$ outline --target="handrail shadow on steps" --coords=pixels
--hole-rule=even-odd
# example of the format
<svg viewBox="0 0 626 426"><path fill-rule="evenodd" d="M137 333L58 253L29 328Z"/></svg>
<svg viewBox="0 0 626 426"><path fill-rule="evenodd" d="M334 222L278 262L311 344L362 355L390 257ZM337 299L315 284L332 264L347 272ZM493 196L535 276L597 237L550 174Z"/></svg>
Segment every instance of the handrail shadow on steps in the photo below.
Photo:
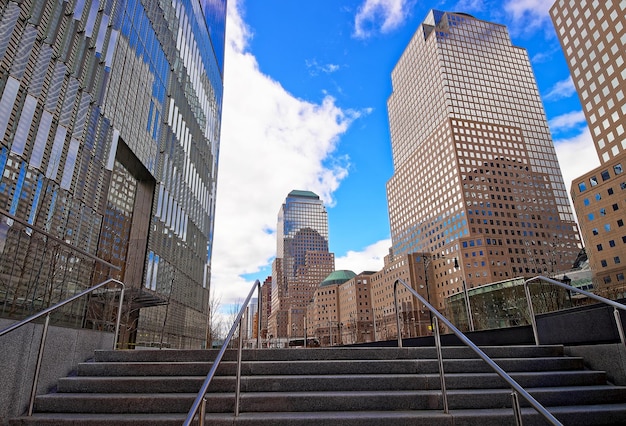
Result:
<svg viewBox="0 0 626 426"><path fill-rule="evenodd" d="M562 425L562 423L557 419L531 395L525 390L507 373L500 367L475 344L463 333L459 330L444 316L430 304L427 300L411 287L403 279L397 279L394 283L394 301L396 312L397 329L400 330L400 322L397 292L398 284L402 285L425 306L433 313L435 340L441 385L443 408L445 414L449 412L448 406L442 352L442 347L440 337L439 320L467 346L471 349L484 361L503 379L510 385L513 391L511 395L513 404L514 417L517 425L522 425L522 418L519 400L520 395L541 415L552 425ZM402 347L402 342L401 333L398 333L398 347Z"/></svg>
<svg viewBox="0 0 626 426"><path fill-rule="evenodd" d="M32 416L40 370L43 357L43 352L47 335L50 319L50 314L57 309L102 287L112 283L120 287L120 295L113 344L113 349L115 351L119 332L125 285L121 281L114 279L108 279L75 295L21 321L17 322L6 328L0 331L0 337L9 333L39 318L45 316L45 321L43 327L41 339L39 346L37 358L29 402L28 412L27 416Z"/></svg>
<svg viewBox="0 0 626 426"><path fill-rule="evenodd" d="M239 416L239 402L241 373L242 351L243 335L241 323L255 290L257 290L257 311L260 317L262 304L261 287L260 281L256 280L253 286L243 304L218 354L213 362L212 367L206 377L193 403L183 424L185 426L190 426L197 414L199 417L199 426L203 426L205 421L206 394L209 386L225 353L238 327L239 329L236 378L235 411L235 417ZM261 348L260 342L261 338L261 320L257 321L257 348Z"/></svg>

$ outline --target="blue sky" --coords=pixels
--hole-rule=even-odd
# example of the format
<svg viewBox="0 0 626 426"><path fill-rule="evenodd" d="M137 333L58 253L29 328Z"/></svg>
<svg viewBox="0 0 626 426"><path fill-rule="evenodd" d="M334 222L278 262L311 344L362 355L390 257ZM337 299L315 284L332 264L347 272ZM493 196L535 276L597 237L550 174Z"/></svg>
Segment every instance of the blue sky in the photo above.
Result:
<svg viewBox="0 0 626 426"><path fill-rule="evenodd" d="M228 0L224 98L212 271L212 289L224 306L243 300L255 279L264 280L271 272L271 263L276 253L276 215L288 192L294 189L311 190L320 195L325 202L329 216L330 250L336 254L336 269L350 269L356 272L381 269L390 245L385 184L393 174L386 105L391 89L391 71L412 36L430 9L467 12L478 18L507 25L514 45L528 49L568 190L571 180L599 164L562 52L548 13L552 0L484 0L438 1L416 0Z"/></svg>

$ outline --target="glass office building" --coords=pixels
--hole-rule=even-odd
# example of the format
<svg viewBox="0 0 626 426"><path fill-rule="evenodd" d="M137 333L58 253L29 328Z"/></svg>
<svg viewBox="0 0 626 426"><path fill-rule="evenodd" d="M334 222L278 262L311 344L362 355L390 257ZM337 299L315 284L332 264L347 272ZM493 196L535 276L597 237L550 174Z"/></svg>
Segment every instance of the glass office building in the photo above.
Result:
<svg viewBox="0 0 626 426"><path fill-rule="evenodd" d="M0 1L0 172L0 315L11 318L26 316L110 277L127 284L122 342L177 347L201 347L205 342L208 304L223 83L223 65L226 0L74 0ZM62 314L56 321L71 325L104 328L111 322L109 292L102 292Z"/></svg>
<svg viewBox="0 0 626 426"><path fill-rule="evenodd" d="M277 255L273 264L272 285L272 307L268 322L269 333L274 337L282 338L292 336L302 336L304 332L304 320L307 306L320 283L334 270L334 254L329 252L327 211L320 197L311 191L292 190L288 195L278 214L277 237Z"/></svg>
<svg viewBox="0 0 626 426"><path fill-rule="evenodd" d="M464 280L469 288L513 277L554 273L571 267L580 249L579 237L527 51L512 44L506 26L480 20L466 14L432 10L415 33L392 72L393 91L388 100L394 174L387 184L387 191L393 254L398 255L413 253L430 253L428 265L434 268L435 283L431 283L431 297L436 293L438 308L443 308L445 298L462 291Z"/></svg>

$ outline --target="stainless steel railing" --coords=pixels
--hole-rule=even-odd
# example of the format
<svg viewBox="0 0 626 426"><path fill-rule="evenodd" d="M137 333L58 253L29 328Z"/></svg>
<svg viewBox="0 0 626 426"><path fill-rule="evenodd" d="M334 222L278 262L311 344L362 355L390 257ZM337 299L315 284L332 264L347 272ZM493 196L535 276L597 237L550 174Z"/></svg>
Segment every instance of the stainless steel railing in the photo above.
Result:
<svg viewBox="0 0 626 426"><path fill-rule="evenodd" d="M508 374L489 357L463 333L459 330L446 318L430 304L427 300L411 287L402 279L397 279L394 283L394 301L395 305L398 335L398 347L402 347L402 342L397 293L398 284L402 285L432 312L434 323L433 327L435 335L435 343L437 352L444 413L448 413L447 391L445 384L445 377L440 336L439 320L466 345L471 349L484 361L503 379L510 385L513 391L511 395L515 420L518 426L522 424L521 409L519 403L519 396L523 397L530 405L552 425L562 425L562 423L557 419L531 395L525 390Z"/></svg>
<svg viewBox="0 0 626 426"><path fill-rule="evenodd" d="M539 339L537 325L534 313L534 310L528 284L538 281L542 281L565 289L574 292L579 293L600 302L613 307L614 309L614 316L617 328L622 344L626 345L626 340L619 310L626 310L626 305L621 304L586 291L577 288L553 279L542 276L538 276L524 281L524 287L529 313L535 341L535 345L539 345Z"/></svg>
<svg viewBox="0 0 626 426"><path fill-rule="evenodd" d="M43 357L43 351L47 335L50 319L50 314L57 309L102 287L113 283L121 287L113 345L113 350L115 350L119 333L120 324L124 293L125 286L122 282L115 279L108 279L67 299L56 304L42 311L12 325L0 331L0 337L13 331L41 317L45 316L41 340L39 346L37 358L29 403L28 416L32 415L41 365Z"/></svg>
<svg viewBox="0 0 626 426"><path fill-rule="evenodd" d="M226 351L238 327L239 329L236 377L235 412L235 418L239 415L240 384L241 378L242 349L243 335L241 323L255 290L257 290L257 298L259 318L260 318L262 303L260 280L256 280L243 304L221 348L213 363L212 367L206 377L193 403L183 424L185 426L190 426L197 414L199 414L199 426L203 426L205 421L206 394L209 386ZM257 321L257 348L261 348L261 321Z"/></svg>

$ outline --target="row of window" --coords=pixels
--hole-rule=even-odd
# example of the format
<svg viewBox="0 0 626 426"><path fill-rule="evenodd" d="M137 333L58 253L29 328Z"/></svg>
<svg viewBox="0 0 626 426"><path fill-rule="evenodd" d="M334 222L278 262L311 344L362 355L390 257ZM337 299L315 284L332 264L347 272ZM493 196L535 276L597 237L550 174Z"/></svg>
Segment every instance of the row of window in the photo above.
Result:
<svg viewBox="0 0 626 426"><path fill-rule="evenodd" d="M603 181L608 181L611 177L609 170L610 169L606 169L600 172L600 176ZM598 178L594 175L588 179L589 187L593 187L597 186L599 182ZM619 175L623 173L623 168L620 162L613 167L613 171L615 175ZM587 183L583 181L578 184L579 191L582 193L588 189ZM622 189L626 188L626 182L621 184Z"/></svg>

